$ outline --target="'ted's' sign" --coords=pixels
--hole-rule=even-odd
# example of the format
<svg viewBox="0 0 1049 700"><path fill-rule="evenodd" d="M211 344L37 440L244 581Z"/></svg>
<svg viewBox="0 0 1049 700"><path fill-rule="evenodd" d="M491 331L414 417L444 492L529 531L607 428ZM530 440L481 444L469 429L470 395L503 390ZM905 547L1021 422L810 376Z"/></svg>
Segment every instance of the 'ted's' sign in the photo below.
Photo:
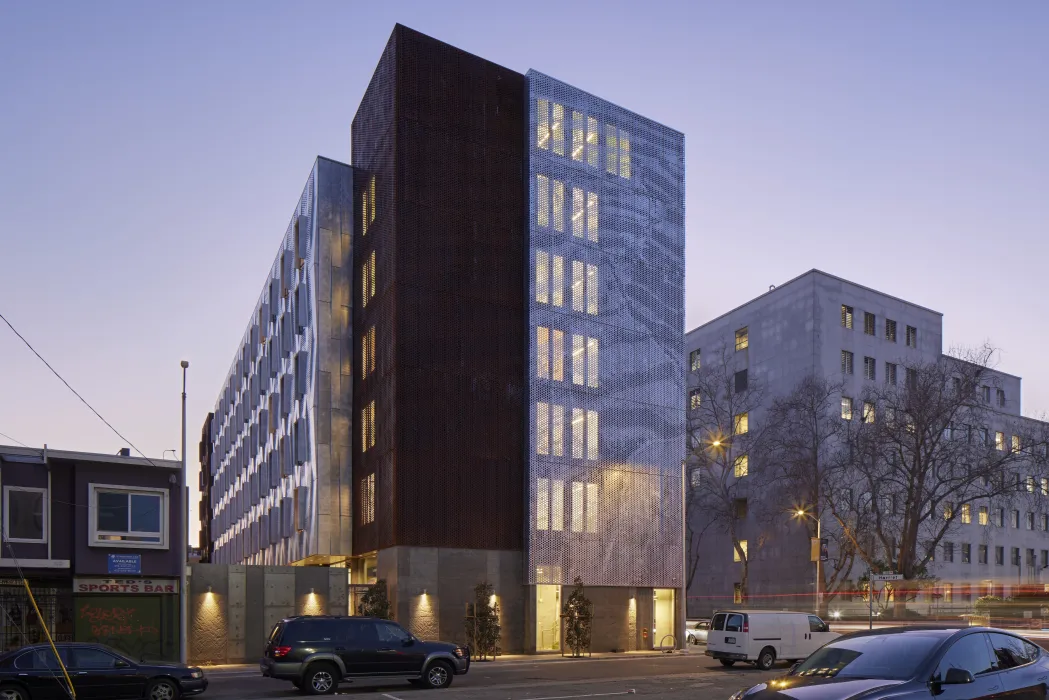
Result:
<svg viewBox="0 0 1049 700"><path fill-rule="evenodd" d="M178 581L140 579L79 579L74 579L74 593L124 594L178 594Z"/></svg>

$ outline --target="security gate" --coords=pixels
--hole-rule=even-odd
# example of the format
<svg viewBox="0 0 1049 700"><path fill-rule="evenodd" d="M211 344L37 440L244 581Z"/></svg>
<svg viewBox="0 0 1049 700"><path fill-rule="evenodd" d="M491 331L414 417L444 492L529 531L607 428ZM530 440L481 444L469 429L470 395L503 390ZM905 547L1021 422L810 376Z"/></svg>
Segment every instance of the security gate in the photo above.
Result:
<svg viewBox="0 0 1049 700"><path fill-rule="evenodd" d="M2 579L0 583L0 640L4 649L9 650L46 641L41 622L21 581L16 579ZM70 588L34 584L30 582L32 592L44 623L55 642L73 641L72 592Z"/></svg>

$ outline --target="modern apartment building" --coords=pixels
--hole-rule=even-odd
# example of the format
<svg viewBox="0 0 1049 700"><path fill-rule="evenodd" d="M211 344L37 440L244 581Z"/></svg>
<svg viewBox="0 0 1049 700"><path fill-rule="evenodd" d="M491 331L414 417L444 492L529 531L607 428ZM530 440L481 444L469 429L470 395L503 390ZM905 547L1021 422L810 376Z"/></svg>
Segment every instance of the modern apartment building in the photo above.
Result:
<svg viewBox="0 0 1049 700"><path fill-rule="evenodd" d="M501 611L504 651L553 651L561 648L560 609L563 588L581 580L595 605L593 650L636 649L681 641L683 577L681 456L684 444L683 292L684 216L684 139L681 134L540 73L518 73L398 25L391 36L351 125L352 201L309 204L314 181L325 177L316 170L292 221L309 233L290 271L292 298L272 297L296 238L290 226L215 414L217 442L230 442L213 457L219 479L215 561L345 565L353 585L386 580L397 619L423 637L461 638L464 610L477 582L492 582ZM337 210L341 244L325 257L324 211ZM276 364L272 341L283 352L282 318L305 319ZM260 366L266 389L253 387Z"/></svg>
<svg viewBox="0 0 1049 700"><path fill-rule="evenodd" d="M763 385L764 405L749 418L760 421L771 402L790 393L804 377L814 374L841 383L842 418L860 420L869 407L861 405L866 386L907 381L906 366L935 362L944 356L942 314L918 305L814 269L690 331L686 336L686 359L692 369L727 356L732 369ZM968 505L937 549L929 570L941 583L914 604L919 608L931 602L965 604L984 594L1008 592L1011 586L1049 581L1043 570L1049 563L1049 481L1024 478L1022 490L1035 497L1007 507ZM748 544L750 598L759 603L811 607L815 582L814 564L810 562L808 523L791 519L790 512L803 505L796 495L779 489L747 495L771 505L764 512L782 512L781 519L761 522L752 517L742 524ZM731 602L743 568L727 534L714 528L705 532L699 556L701 563L689 589L689 613L696 615ZM1021 378L988 368L980 397L988 409L987 437L1000 449L1008 449L1018 426L1026 432L1044 434L1044 424L1021 416ZM847 577L854 585L867 571L858 561ZM697 531L704 517L699 511L687 514ZM825 511L823 521L824 535L835 526Z"/></svg>

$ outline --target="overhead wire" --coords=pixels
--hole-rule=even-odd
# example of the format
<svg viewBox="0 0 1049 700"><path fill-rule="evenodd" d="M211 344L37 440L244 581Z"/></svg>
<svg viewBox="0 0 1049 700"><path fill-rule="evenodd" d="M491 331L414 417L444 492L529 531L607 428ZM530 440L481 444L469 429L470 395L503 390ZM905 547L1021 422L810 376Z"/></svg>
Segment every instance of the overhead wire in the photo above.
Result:
<svg viewBox="0 0 1049 700"><path fill-rule="evenodd" d="M22 442L4 433L0 432L0 437L10 440L24 447L30 447Z"/></svg>

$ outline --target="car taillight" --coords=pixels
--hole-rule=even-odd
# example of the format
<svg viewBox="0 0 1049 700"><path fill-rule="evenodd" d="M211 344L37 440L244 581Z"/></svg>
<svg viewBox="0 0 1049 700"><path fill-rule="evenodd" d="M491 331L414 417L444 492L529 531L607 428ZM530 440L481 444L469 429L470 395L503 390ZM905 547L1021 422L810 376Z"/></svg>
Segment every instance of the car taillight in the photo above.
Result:
<svg viewBox="0 0 1049 700"><path fill-rule="evenodd" d="M272 652L273 658L281 658L285 656L290 653L292 647L288 646L278 646L273 648Z"/></svg>
<svg viewBox="0 0 1049 700"><path fill-rule="evenodd" d="M742 628L742 632L744 633L748 633L749 631L749 623L748 621L744 621Z"/></svg>

